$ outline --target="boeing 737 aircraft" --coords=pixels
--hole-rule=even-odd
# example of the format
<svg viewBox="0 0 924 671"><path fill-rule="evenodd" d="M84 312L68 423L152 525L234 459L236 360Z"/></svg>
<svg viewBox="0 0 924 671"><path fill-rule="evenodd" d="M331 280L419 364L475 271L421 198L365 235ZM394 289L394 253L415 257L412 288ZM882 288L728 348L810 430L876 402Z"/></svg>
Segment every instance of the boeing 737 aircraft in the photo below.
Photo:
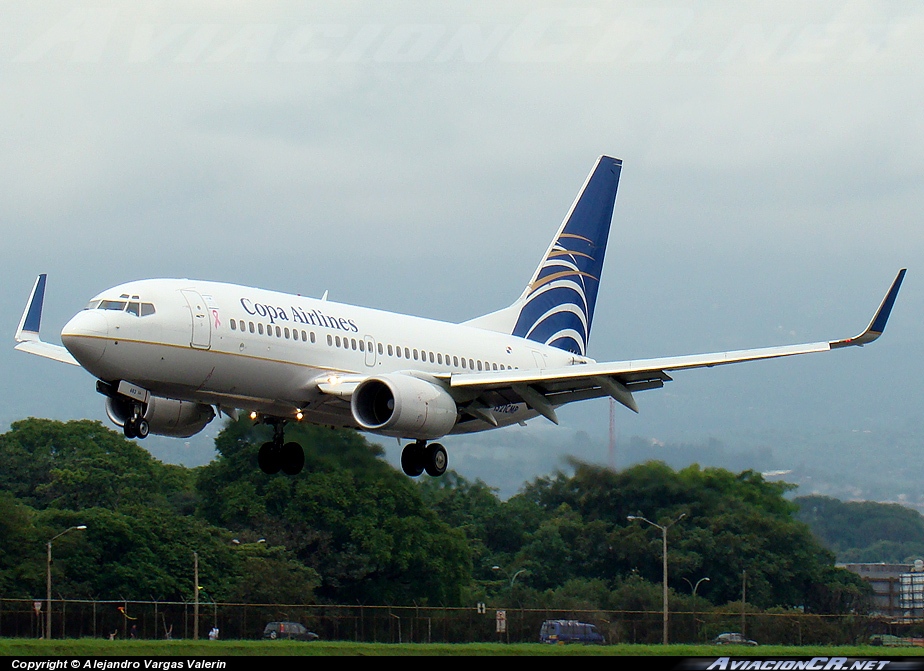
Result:
<svg viewBox="0 0 924 671"><path fill-rule="evenodd" d="M402 467L409 476L444 474L448 460L445 448L434 440L453 434L481 431L525 422L540 415L557 424L556 408L571 402L608 396L638 413L634 392L662 387L674 371L832 350L872 342L882 334L906 270L901 270L867 328L854 338L798 345L597 364L586 354L622 162L603 155L594 166L520 297L509 307L458 325L305 297L228 284L185 279L150 279L126 283L98 294L62 328L62 346L43 342L39 333L47 275L37 277L15 336L19 350L83 367L97 379L96 389L105 396L107 416L130 438L144 438L150 433L186 438L202 430L219 411L233 417L241 410L274 428L274 439L260 447L258 462L263 472L297 474L305 464L302 447L283 438L287 423L302 421L410 440L402 452Z"/></svg>

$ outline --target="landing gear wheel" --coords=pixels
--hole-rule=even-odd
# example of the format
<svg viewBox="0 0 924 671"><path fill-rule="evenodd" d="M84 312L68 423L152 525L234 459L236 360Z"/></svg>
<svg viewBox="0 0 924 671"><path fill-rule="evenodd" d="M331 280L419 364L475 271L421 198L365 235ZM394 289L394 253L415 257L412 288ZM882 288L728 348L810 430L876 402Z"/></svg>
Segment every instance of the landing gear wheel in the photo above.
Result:
<svg viewBox="0 0 924 671"><path fill-rule="evenodd" d="M123 427L123 432L126 438L131 439L136 438L137 436L134 419L130 418L124 422Z"/></svg>
<svg viewBox="0 0 924 671"><path fill-rule="evenodd" d="M140 418L136 423L135 428L135 432L138 438L142 439L146 438L149 434L150 430L149 424L146 419Z"/></svg>
<svg viewBox="0 0 924 671"><path fill-rule="evenodd" d="M448 456L444 447L438 443L433 443L426 447L425 454L425 469L428 475L432 477L438 477L444 474L448 465Z"/></svg>
<svg viewBox="0 0 924 671"><path fill-rule="evenodd" d="M425 466L425 448L423 444L419 443L413 443L408 445L403 449L401 457L401 466L405 474L411 477L417 477L423 473Z"/></svg>
<svg viewBox="0 0 924 671"><path fill-rule="evenodd" d="M301 445L296 442L288 442L283 445L281 452L281 467L284 473L288 475L295 475L301 472L304 466L305 460L304 451Z"/></svg>
<svg viewBox="0 0 924 671"><path fill-rule="evenodd" d="M274 442L266 442L261 447L258 454L258 464L261 470L267 474L273 474L278 473L282 465L281 452L280 448L275 445Z"/></svg>

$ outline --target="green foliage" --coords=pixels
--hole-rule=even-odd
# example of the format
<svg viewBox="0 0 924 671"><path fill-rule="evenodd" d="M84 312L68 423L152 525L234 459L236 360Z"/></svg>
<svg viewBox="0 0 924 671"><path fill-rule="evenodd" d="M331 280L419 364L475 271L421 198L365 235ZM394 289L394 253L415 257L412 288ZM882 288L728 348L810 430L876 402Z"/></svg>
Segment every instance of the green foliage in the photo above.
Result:
<svg viewBox="0 0 924 671"><path fill-rule="evenodd" d="M175 467L167 467L153 459L143 448L96 422L85 420L65 423L41 419L31 419L14 423L10 431L0 436L0 488L14 495L19 501L36 509L52 508L78 510L94 507L114 509L127 505L149 505L167 508L172 501L179 501L192 484L188 470Z"/></svg>
<svg viewBox="0 0 924 671"><path fill-rule="evenodd" d="M619 472L575 462L575 474L536 479L523 493L546 511L546 519L522 551L522 561L543 565L543 572L534 571L527 582L546 588L558 573L557 585L576 577L612 579L635 571L650 583L660 582L662 570L661 532L642 522L629 523L628 515L642 516L669 529L670 587L679 591L685 588L684 578L711 577L704 596L717 604L741 594L742 574L747 573L748 600L760 606L789 605L826 611L839 600L829 598L829 588L839 590L842 583L826 569L833 566L833 556L814 540L808 528L794 519L795 506L783 498L790 485L765 481L760 475L749 470L737 475L721 469L701 469L695 465L676 472L660 462L650 462Z"/></svg>
<svg viewBox="0 0 924 671"><path fill-rule="evenodd" d="M890 562L901 563L924 557L924 517L916 511L897 504L887 504L872 502L844 502L824 496L807 496L794 499L798 509L798 518L809 526L816 537L827 547L836 553L841 562Z"/></svg>
<svg viewBox="0 0 924 671"><path fill-rule="evenodd" d="M264 475L255 464L259 446L271 437L268 429L244 419L228 423L215 442L220 457L198 470L161 464L133 442L95 422L54 422L35 418L16 423L0 439L0 586L4 595L32 598L44 593L45 543L73 525L86 525L88 529L55 538L52 574L56 592L90 598L189 600L193 594L193 556L197 557L203 599L269 603L340 603L454 605L497 598L526 607L589 611L596 609L659 611L661 606L662 537L659 529L627 517L634 514L669 527L669 589L673 609L705 609L740 599L745 586L748 607L820 613L862 612L868 607L869 587L856 576L834 567L834 557L794 515L810 510L816 528L863 527L871 518L879 531L875 539L902 552L912 549L923 528L919 514L890 507L858 507L813 497L811 509L786 500L790 485L765 481L759 474L693 466L676 471L656 461L618 472L574 461L574 473L538 478L506 502L481 481L471 482L452 472L439 479L410 480L383 461L381 449L352 431L291 424L286 437L305 446L306 467L298 476ZM636 640L632 618L616 636ZM709 576L693 602L690 588L700 578Z"/></svg>
<svg viewBox="0 0 924 671"><path fill-rule="evenodd" d="M214 599L232 594L237 587L239 558L233 553L229 533L189 514L195 499L193 472L182 467L162 465L134 443L92 421L65 422L31 419L15 423L9 432L0 436L0 482L6 491L0 498L0 583L6 596L33 597L45 594L46 542L72 526L85 525L88 529L58 538L53 544L52 578L55 591L77 597L188 600L193 596L193 552L199 555L200 582Z"/></svg>
<svg viewBox="0 0 924 671"><path fill-rule="evenodd" d="M295 424L287 432L287 439L299 441L305 448L306 466L299 476L266 476L255 466L259 446L270 437L265 428L243 419L228 424L215 443L221 457L199 472L200 512L209 522L234 530L249 530L287 548L299 563L313 570L321 580L316 593L323 599L337 602L458 604L471 573L470 552L462 532L451 528L423 503L419 492L412 482L380 460L381 450L356 433Z"/></svg>

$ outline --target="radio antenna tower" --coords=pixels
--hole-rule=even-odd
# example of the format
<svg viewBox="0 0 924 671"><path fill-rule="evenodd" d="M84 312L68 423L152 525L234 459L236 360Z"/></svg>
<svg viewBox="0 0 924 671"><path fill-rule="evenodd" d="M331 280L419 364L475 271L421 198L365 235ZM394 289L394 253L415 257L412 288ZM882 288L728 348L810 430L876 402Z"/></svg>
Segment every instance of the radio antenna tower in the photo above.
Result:
<svg viewBox="0 0 924 671"><path fill-rule="evenodd" d="M616 403L614 399L610 397L609 402L609 465L611 469L615 471L616 467Z"/></svg>

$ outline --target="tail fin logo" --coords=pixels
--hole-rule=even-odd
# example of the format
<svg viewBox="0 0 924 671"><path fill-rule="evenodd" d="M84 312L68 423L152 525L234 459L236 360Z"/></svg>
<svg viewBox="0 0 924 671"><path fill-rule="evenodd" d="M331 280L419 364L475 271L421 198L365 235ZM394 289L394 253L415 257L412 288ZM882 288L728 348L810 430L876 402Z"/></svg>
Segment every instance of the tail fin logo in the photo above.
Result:
<svg viewBox="0 0 924 671"><path fill-rule="evenodd" d="M608 157L601 157L590 174L528 286L513 334L581 355L586 352L622 162Z"/></svg>

